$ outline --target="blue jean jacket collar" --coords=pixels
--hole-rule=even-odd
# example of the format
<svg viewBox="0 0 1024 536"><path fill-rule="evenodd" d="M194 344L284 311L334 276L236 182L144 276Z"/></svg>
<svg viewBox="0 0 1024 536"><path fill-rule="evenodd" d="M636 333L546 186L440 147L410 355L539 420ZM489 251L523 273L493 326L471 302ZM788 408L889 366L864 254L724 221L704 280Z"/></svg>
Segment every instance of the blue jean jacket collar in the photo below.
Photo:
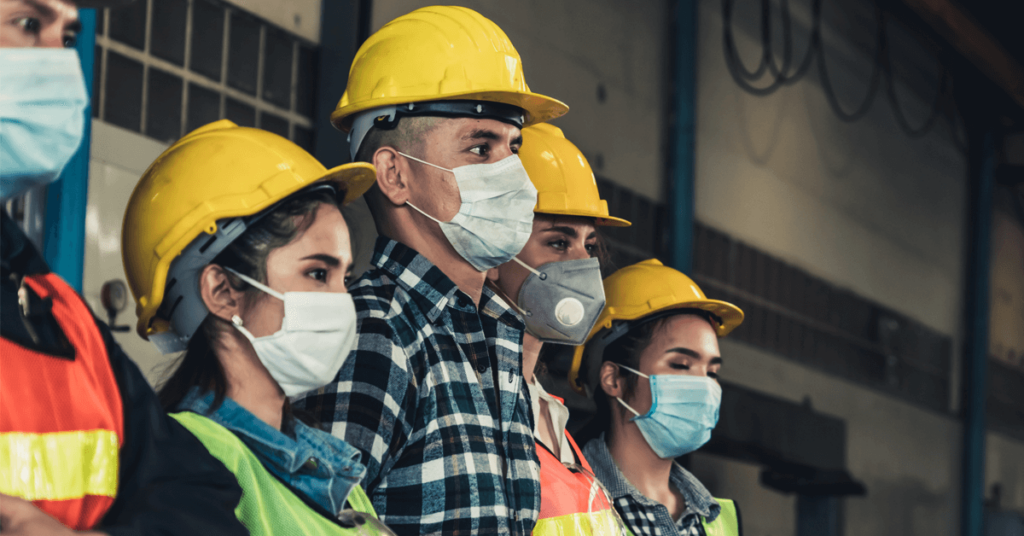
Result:
<svg viewBox="0 0 1024 536"><path fill-rule="evenodd" d="M338 513L343 507L350 491L362 478L366 468L360 463L360 452L349 444L325 432L310 427L296 420L294 424L294 438L272 427L226 396L223 402L216 410L210 411L215 397L214 393L194 387L178 406L179 410L188 410L207 417L235 433L271 473L332 513Z"/></svg>

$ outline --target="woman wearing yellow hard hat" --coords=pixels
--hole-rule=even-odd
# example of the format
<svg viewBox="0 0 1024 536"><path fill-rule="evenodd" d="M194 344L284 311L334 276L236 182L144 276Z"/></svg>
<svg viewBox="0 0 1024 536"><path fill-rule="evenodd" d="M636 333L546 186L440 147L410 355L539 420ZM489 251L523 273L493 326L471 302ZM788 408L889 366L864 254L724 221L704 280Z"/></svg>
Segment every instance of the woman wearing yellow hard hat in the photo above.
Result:
<svg viewBox="0 0 1024 536"><path fill-rule="evenodd" d="M345 288L352 260L349 232L339 208L362 195L374 182L374 168L364 164L348 164L329 170L295 144L275 134L221 120L190 133L166 150L143 175L131 196L124 219L121 249L129 284L137 303L138 331L165 352L185 351L175 370L160 389L161 403L237 477L244 494L235 514L252 534L387 534L358 483L365 471L356 448L295 418L286 398L327 384L337 373L355 341L355 310Z"/></svg>
<svg viewBox="0 0 1024 536"><path fill-rule="evenodd" d="M615 507L634 535L738 536L740 519L733 501L714 498L695 477L673 460L706 444L718 419L722 391L716 379L722 364L717 340L737 327L743 320L743 312L733 304L707 298L698 286L687 276L652 259L621 269L607 278L604 285L607 303L585 345L578 348L568 377L573 386L596 394L599 411L607 410L608 432L588 442L583 450L596 475L614 499Z"/></svg>
<svg viewBox="0 0 1024 536"><path fill-rule="evenodd" d="M540 461L541 507L534 535L559 534L622 534L624 528L611 507L578 447L565 429L569 412L562 400L547 393L534 374L544 344L575 345L583 343L605 305L596 226L629 226L629 222L609 215L606 201L600 198L593 172L580 150L565 138L561 130L547 123L522 129L523 144L518 154L538 193L530 238L516 257L488 272L489 284L523 315L526 326L523 343L523 375L531 398L534 421L534 436Z"/></svg>

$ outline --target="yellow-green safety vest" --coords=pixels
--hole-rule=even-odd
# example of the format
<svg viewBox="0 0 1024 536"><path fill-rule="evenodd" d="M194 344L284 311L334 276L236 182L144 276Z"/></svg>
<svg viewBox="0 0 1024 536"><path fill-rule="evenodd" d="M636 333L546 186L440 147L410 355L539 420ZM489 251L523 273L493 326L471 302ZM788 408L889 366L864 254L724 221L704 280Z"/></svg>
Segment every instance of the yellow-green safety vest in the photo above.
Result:
<svg viewBox="0 0 1024 536"><path fill-rule="evenodd" d="M235 476L242 490L242 498L235 511L237 517L253 536L347 535L377 534L369 523L353 529L344 528L334 521L325 517L311 508L267 470L247 446L233 433L216 422L193 412L180 412L171 415L202 442L209 452L226 466ZM354 510L376 517L371 502L360 486L356 485L349 494L348 503Z"/></svg>
<svg viewBox="0 0 1024 536"><path fill-rule="evenodd" d="M740 536L740 529L738 512L733 500L715 498L721 508L719 515L713 522L708 523L706 520L701 520L706 536Z"/></svg>

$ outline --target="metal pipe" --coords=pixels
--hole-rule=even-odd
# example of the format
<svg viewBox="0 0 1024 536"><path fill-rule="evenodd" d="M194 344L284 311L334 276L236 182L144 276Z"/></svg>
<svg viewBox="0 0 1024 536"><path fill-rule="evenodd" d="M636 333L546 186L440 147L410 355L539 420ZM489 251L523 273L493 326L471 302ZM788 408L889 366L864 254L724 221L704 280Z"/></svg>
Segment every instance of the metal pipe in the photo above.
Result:
<svg viewBox="0 0 1024 536"><path fill-rule="evenodd" d="M675 8L675 20L674 25L675 45L672 106L673 111L672 140L670 158L669 213L669 227L671 231L668 256L670 266L690 275L693 261L693 242L695 158L696 59L698 5L696 0L677 0Z"/></svg>
<svg viewBox="0 0 1024 536"><path fill-rule="evenodd" d="M961 522L961 535L966 536L982 536L984 521L985 449L988 352L992 209L994 182L994 141L991 126L971 136L969 154L971 231L970 231L966 313L966 333L967 341L964 371L963 452Z"/></svg>
<svg viewBox="0 0 1024 536"><path fill-rule="evenodd" d="M60 179L47 188L44 256L52 271L58 274L71 286L81 293L82 288L85 250L85 221L88 193L92 111L91 104L86 107L83 139L80 146L61 174ZM97 13L95 9L79 9L81 29L77 37L76 46L84 76L87 93L90 99L93 93L94 52Z"/></svg>

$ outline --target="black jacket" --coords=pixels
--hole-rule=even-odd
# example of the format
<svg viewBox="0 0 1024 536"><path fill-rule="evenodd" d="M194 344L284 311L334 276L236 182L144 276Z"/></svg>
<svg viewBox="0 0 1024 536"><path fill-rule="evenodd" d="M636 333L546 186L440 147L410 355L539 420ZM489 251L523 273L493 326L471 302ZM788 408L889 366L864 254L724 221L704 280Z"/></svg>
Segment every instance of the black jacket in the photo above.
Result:
<svg viewBox="0 0 1024 536"><path fill-rule="evenodd" d="M120 392L124 414L124 432L117 498L97 529L114 536L147 534L214 535L245 535L249 533L236 517L234 511L241 497L241 490L234 477L191 433L165 414L154 392L135 363L124 354L105 324L94 319L105 341L112 369ZM23 347L51 355L61 355L60 341L65 340L55 320L48 314L28 317L36 335L35 340L22 322L17 295L20 276L49 273L48 266L15 222L0 208L0 336Z"/></svg>

